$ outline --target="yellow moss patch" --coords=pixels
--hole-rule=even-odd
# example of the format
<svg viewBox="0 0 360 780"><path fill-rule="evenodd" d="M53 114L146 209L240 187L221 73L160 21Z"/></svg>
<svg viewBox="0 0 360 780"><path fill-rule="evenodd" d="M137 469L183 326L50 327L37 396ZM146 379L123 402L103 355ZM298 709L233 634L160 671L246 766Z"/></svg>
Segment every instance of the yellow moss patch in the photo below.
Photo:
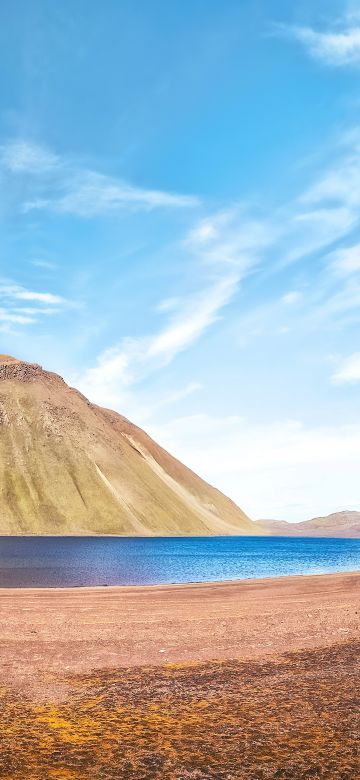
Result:
<svg viewBox="0 0 360 780"><path fill-rule="evenodd" d="M12 691L0 691L0 780L181 780L268 780L274 778L301 780L308 777L336 780L355 780L359 767L356 752L359 704L357 683L360 665L359 649L350 644L326 650L290 655L283 661L250 663L228 662L179 666L171 671L160 667L108 671L71 678L74 688L66 701L34 706Z"/></svg>

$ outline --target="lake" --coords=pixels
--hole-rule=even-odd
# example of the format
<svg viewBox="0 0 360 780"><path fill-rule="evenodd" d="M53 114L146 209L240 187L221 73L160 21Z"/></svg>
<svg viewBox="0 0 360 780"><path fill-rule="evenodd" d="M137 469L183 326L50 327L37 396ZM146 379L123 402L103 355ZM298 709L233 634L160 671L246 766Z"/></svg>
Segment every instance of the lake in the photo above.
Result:
<svg viewBox="0 0 360 780"><path fill-rule="evenodd" d="M290 575L327 573L360 569L360 539L230 537L160 538L66 537L0 537L0 587L51 587L113 585L142 585L212 581Z"/></svg>

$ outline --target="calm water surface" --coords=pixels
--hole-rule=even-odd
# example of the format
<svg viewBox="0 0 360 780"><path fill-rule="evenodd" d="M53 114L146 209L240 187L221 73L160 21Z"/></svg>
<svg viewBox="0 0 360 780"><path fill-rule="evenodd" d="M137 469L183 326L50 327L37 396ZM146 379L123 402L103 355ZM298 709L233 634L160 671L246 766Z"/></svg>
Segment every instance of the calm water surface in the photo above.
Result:
<svg viewBox="0 0 360 780"><path fill-rule="evenodd" d="M215 581L286 575L327 573L360 569L360 539L274 538L233 537L193 538L146 538L72 537L58 538L0 537L0 587L48 587L54 587L102 585L129 585Z"/></svg>

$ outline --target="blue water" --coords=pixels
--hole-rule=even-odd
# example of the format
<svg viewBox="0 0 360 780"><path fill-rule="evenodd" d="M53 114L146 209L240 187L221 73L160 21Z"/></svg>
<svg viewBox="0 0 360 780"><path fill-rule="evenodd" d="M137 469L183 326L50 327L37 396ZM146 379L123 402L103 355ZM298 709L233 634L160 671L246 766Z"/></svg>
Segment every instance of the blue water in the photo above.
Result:
<svg viewBox="0 0 360 780"><path fill-rule="evenodd" d="M360 569L360 539L222 537L204 538L148 538L72 537L58 538L0 537L0 587L54 587L104 585L132 585L216 581L285 575L317 574Z"/></svg>

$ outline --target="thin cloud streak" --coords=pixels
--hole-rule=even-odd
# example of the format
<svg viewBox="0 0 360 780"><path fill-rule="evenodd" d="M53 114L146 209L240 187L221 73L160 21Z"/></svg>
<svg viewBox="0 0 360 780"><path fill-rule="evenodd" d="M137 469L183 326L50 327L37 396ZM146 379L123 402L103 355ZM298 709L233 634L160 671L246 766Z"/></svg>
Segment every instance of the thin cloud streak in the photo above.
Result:
<svg viewBox="0 0 360 780"><path fill-rule="evenodd" d="M0 310L0 321L4 323L9 323L23 325L27 325L32 324L36 322L36 318L27 314L15 313L2 308Z"/></svg>
<svg viewBox="0 0 360 780"><path fill-rule="evenodd" d="M99 357L95 366L86 370L83 375L75 379L77 386L85 393L91 394L99 402L107 404L123 397L123 390L140 382L148 375L172 362L176 356L198 340L213 323L219 318L221 310L228 304L235 293L239 283L239 277L234 275L215 282L212 286L182 303L182 310L172 317L164 328L155 334L136 339L124 338L119 345L104 351Z"/></svg>
<svg viewBox="0 0 360 780"><path fill-rule="evenodd" d="M48 292L40 292L26 289L25 287L16 284L0 283L0 300L1 304L0 313L0 322L16 324L20 326L27 326L34 325L38 320L38 315L54 315L60 313L64 307L70 305L68 301L61 296ZM23 301L25 305L28 301L32 306L22 306L18 305Z"/></svg>
<svg viewBox="0 0 360 780"><path fill-rule="evenodd" d="M29 290L17 285L0 285L0 297L19 300L29 301L33 301L50 305L57 305L65 303L65 299L61 296L46 292L47 293L38 292Z"/></svg>
<svg viewBox="0 0 360 780"><path fill-rule="evenodd" d="M150 210L155 208L168 207L182 208L195 206L199 203L196 197L180 195L154 190L141 189L124 182L118 182L108 177L90 171L75 175L69 186L67 192L62 198L25 204L25 210L47 208L56 212L71 214L86 218L126 208L130 209L141 209Z"/></svg>
<svg viewBox="0 0 360 780"><path fill-rule="evenodd" d="M192 298L183 308L182 312L172 320L166 328L151 340L147 353L148 358L159 358L167 363L174 359L177 354L187 348L195 341L199 339L205 330L217 320L220 312L232 298L238 287L240 276L234 274L222 279Z"/></svg>
<svg viewBox="0 0 360 780"><path fill-rule="evenodd" d="M60 157L45 147L22 140L3 144L0 148L0 167L5 175L24 179L24 194L19 204L20 210L25 214L34 211L49 211L60 214L67 214L86 219L123 210L151 210L159 208L192 208L199 205L199 199L195 196L138 187L126 181L105 175L98 171L90 170L68 159Z"/></svg>

